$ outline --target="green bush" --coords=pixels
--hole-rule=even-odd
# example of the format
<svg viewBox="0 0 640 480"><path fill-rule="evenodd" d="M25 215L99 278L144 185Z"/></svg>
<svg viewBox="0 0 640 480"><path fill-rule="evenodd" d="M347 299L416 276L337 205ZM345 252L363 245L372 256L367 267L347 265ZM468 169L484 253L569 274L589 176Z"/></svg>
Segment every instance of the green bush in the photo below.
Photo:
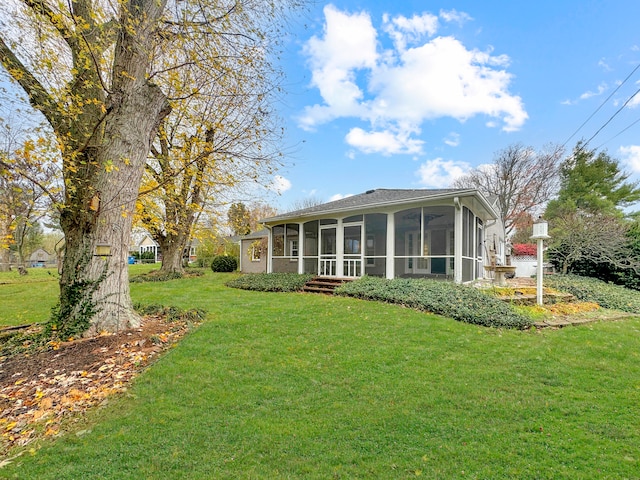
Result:
<svg viewBox="0 0 640 480"><path fill-rule="evenodd" d="M552 287L558 290L573 294L576 298L582 301L594 302L605 308L619 310L631 313L640 313L640 292L626 288L622 286L608 283L591 277L585 277L574 275L550 275L544 277L544 282L546 286Z"/></svg>
<svg viewBox="0 0 640 480"><path fill-rule="evenodd" d="M491 327L526 328L532 324L532 320L516 312L509 304L483 293L476 288L441 281L422 279L396 279L390 280L366 276L353 282L346 283L335 290L335 294L402 305L415 309L442 315L464 322Z"/></svg>
<svg viewBox="0 0 640 480"><path fill-rule="evenodd" d="M288 292L301 291L306 282L312 279L315 276L308 274L280 273L264 273L260 274L250 274L241 276L233 280L229 281L226 285L230 287L248 290L280 292Z"/></svg>
<svg viewBox="0 0 640 480"><path fill-rule="evenodd" d="M211 264L211 269L215 272L232 272L236 270L238 266L238 262L236 258L232 256L226 255L217 255L212 259Z"/></svg>

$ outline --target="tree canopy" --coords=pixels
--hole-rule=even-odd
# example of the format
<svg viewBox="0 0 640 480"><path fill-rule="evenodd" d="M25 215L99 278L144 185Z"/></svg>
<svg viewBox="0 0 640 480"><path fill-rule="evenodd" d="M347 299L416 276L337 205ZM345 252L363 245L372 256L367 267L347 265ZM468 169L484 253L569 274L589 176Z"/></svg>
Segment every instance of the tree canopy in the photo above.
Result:
<svg viewBox="0 0 640 480"><path fill-rule="evenodd" d="M605 152L588 151L579 142L570 156L562 162L560 169L560 189L556 199L549 202L544 216L550 223L551 246L548 251L550 259L565 273L569 272L600 276L607 272L630 270L640 274L640 258L634 245L632 222L626 219L623 209L640 200L640 190L635 182L628 182L629 175L621 170L618 161L612 158Z"/></svg>
<svg viewBox="0 0 640 480"><path fill-rule="evenodd" d="M513 144L496 153L491 164L480 166L454 182L454 188L473 188L477 189L490 199L496 198L506 239L514 233L518 224L525 222L527 218L541 210L557 191L558 185L558 166L563 150L559 147L551 145L541 151L537 151L532 147L519 144Z"/></svg>
<svg viewBox="0 0 640 480"><path fill-rule="evenodd" d="M256 65L248 53L271 50L280 38L283 14L299 1L264 2L257 0L77 0L70 2L51 0L10 0L0 5L1 16L12 21L0 24L0 62L6 71L25 92L32 106L43 114L55 134L62 159L64 199L60 206L60 223L65 236L65 248L60 281L60 303L49 327L63 337L111 331L139 324L139 319L132 308L129 292L127 265L128 247L136 201L153 139L177 100L198 98L208 84L225 81L229 74L228 64L221 60L230 57L247 60L231 67L241 70L248 82L268 73L263 69L270 61ZM110 245L109 256L96 255L96 245Z"/></svg>
<svg viewBox="0 0 640 480"><path fill-rule="evenodd" d="M604 151L586 150L579 142L569 157L562 162L559 172L560 176L560 187L557 198L548 203L547 216L553 217L558 210L581 211L595 214L620 212L623 208L627 207L640 200L640 189L637 182L628 182L629 174L622 171L617 160L613 159Z"/></svg>

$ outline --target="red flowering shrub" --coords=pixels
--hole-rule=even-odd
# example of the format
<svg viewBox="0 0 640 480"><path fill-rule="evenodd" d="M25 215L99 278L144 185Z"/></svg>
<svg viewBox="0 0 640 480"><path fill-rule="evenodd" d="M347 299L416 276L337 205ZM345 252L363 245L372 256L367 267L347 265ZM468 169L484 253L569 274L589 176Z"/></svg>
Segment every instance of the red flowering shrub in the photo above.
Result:
<svg viewBox="0 0 640 480"><path fill-rule="evenodd" d="M512 244L512 254L515 256L537 256L537 244Z"/></svg>

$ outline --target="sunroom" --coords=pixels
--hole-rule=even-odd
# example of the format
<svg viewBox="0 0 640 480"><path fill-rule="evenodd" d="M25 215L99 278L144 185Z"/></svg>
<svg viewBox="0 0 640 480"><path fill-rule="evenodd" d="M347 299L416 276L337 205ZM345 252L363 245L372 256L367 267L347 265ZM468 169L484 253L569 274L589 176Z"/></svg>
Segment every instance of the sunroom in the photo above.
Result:
<svg viewBox="0 0 640 480"><path fill-rule="evenodd" d="M499 216L478 190L401 190L377 189L339 200L262 220L269 232L267 270L273 272L309 273L323 277L356 278L365 275L389 278L402 277L424 277L444 279L462 283L482 277L487 254L485 247L485 227Z"/></svg>

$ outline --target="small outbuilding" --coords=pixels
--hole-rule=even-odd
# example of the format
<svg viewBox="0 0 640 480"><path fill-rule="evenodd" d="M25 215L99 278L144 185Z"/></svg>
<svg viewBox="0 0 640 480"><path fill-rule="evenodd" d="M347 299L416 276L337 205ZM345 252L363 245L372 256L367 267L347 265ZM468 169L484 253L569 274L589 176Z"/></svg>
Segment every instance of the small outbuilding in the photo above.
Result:
<svg viewBox="0 0 640 480"><path fill-rule="evenodd" d="M239 238L240 254L240 263L239 270L243 273L263 273L267 272L268 243L269 230L263 229Z"/></svg>
<svg viewBox="0 0 640 480"><path fill-rule="evenodd" d="M31 268L40 267L44 267L50 262L55 261L47 251L42 248L38 248L30 255L29 260L29 264Z"/></svg>

